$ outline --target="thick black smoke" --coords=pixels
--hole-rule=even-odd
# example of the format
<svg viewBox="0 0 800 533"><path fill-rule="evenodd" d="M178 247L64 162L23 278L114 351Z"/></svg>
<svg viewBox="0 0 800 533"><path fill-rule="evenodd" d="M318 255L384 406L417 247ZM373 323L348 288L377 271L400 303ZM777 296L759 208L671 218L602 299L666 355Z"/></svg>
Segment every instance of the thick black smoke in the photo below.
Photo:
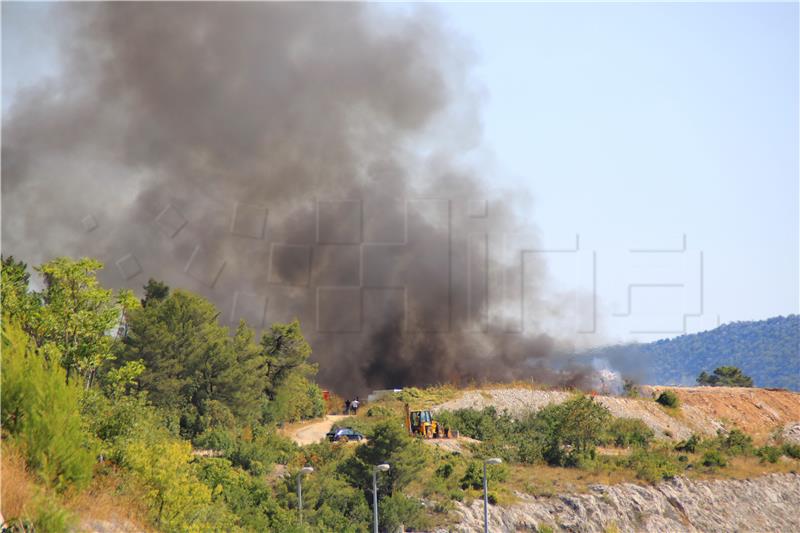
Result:
<svg viewBox="0 0 800 533"><path fill-rule="evenodd" d="M445 29L436 11L352 4L210 3L106 3L58 5L51 12L62 28L62 74L18 93L3 120L2 175L3 252L37 263L59 255L92 255L106 261L105 284L140 288L149 277L201 292L220 306L231 323L244 316L256 325L299 317L313 345L322 383L341 391L433 383L527 378L581 384L583 370L555 371L550 363L560 344L543 332L520 333L515 325L522 277L518 259L491 253L503 235L519 230L520 205L501 197L485 203L484 185L461 155L480 147L480 91L470 78L470 51L458 37ZM524 279L542 279L543 265L528 260ZM550 313L537 307L535 295L526 300L526 313Z"/></svg>

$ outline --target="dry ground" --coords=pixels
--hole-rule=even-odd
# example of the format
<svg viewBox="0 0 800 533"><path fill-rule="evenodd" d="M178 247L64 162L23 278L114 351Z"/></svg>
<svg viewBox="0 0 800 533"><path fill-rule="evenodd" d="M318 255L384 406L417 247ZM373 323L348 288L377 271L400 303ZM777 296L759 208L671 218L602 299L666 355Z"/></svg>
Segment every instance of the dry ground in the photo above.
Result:
<svg viewBox="0 0 800 533"><path fill-rule="evenodd" d="M326 434L337 421L348 417L344 415L327 415L326 417L288 426L282 429L281 432L292 439L296 443L301 446L315 443L324 439Z"/></svg>
<svg viewBox="0 0 800 533"><path fill-rule="evenodd" d="M785 390L727 387L669 387L678 395L689 422L698 425L705 424L707 419L729 426L738 427L758 440L765 440L776 430L794 422L800 422L800 394ZM643 392L651 392L658 393L667 387L643 387Z"/></svg>

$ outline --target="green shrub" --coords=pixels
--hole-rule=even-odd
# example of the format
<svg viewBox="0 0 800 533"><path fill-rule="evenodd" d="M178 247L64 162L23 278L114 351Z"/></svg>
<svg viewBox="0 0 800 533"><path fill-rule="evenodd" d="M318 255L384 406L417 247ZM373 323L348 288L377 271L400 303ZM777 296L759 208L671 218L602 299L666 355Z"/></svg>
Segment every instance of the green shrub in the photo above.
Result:
<svg viewBox="0 0 800 533"><path fill-rule="evenodd" d="M236 440L234 449L226 454L235 466L240 466L255 475L264 474L274 463L285 464L296 454L297 447L292 441L280 435L270 428L258 428L251 440L240 439Z"/></svg>
<svg viewBox="0 0 800 533"><path fill-rule="evenodd" d="M437 468L436 473L437 476L443 478L449 478L452 473L454 469L453 464L448 462L442 464Z"/></svg>
<svg viewBox="0 0 800 533"><path fill-rule="evenodd" d="M800 459L800 445L796 444L785 443L782 447L782 453L785 455L794 459Z"/></svg>
<svg viewBox="0 0 800 533"><path fill-rule="evenodd" d="M577 396L572 399L560 404L545 407L529 420L529 431L543 440L542 455L550 465L569 466L578 466L588 458L594 459L595 446L600 443L612 416L607 408L597 403L589 396Z"/></svg>
<svg viewBox="0 0 800 533"><path fill-rule="evenodd" d="M224 455L230 455L235 450L237 445L235 436L229 431L221 429L211 429L197 436L193 439L193 443L197 448L214 450L223 452Z"/></svg>
<svg viewBox="0 0 800 533"><path fill-rule="evenodd" d="M496 438L501 438L505 436L503 430L505 425L511 424L510 418L500 421L500 417L494 407L488 407L480 411L473 409L459 409L455 411L442 411L437 413L436 418L446 426L457 429L461 435L483 441L487 441Z"/></svg>
<svg viewBox="0 0 800 533"><path fill-rule="evenodd" d="M727 466L727 461L722 453L715 449L712 449L705 452L702 457L701 462L702 465L710 468L723 467Z"/></svg>
<svg viewBox="0 0 800 533"><path fill-rule="evenodd" d="M320 417L325 413L325 405L321 390L315 383L311 382L304 377L295 373L290 375L277 387L274 400L265 403L264 416L265 421L280 424L284 422L293 422L305 419Z"/></svg>
<svg viewBox="0 0 800 533"><path fill-rule="evenodd" d="M418 530L424 528L427 524L423 506L420 502L401 493L395 493L390 496L385 497L380 500L379 505L380 527L381 531L396 531L400 525Z"/></svg>
<svg viewBox="0 0 800 533"><path fill-rule="evenodd" d="M173 437L162 430L145 435L128 444L124 451L123 464L146 491L145 501L149 508L151 518L160 531L171 532L202 531L235 531L236 518L222 502L212 500L215 491L203 482L201 463L192 456L190 443Z"/></svg>
<svg viewBox="0 0 800 533"><path fill-rule="evenodd" d="M3 327L2 355L2 426L22 450L28 464L49 485L61 491L71 486L83 487L91 478L95 458L88 439L82 428L80 413L80 388L74 384L67 384L65 371L55 362L49 363L33 349L27 336L19 328L9 325L6 320Z"/></svg>
<svg viewBox="0 0 800 533"><path fill-rule="evenodd" d="M771 446L764 446L757 449L755 454L760 458L761 462L777 463L782 453L782 449L777 447Z"/></svg>
<svg viewBox="0 0 800 533"><path fill-rule="evenodd" d="M389 408L385 406L381 405L377 405L373 406L370 406L367 411L367 416L370 417L381 417L381 418L394 416L394 412Z"/></svg>
<svg viewBox="0 0 800 533"><path fill-rule="evenodd" d="M465 490L471 488L477 489L482 487L482 473L481 468L477 462L473 461L468 464L468 466L459 482L460 487Z"/></svg>
<svg viewBox="0 0 800 533"><path fill-rule="evenodd" d="M674 408L678 407L679 403L679 399L677 395L672 391L667 390L660 393L656 400L660 404L666 407Z"/></svg>
<svg viewBox="0 0 800 533"><path fill-rule="evenodd" d="M640 446L645 447L650 443L654 436L654 433L642 420L630 418L615 418L609 425L606 441L612 443L618 447Z"/></svg>
<svg viewBox="0 0 800 533"><path fill-rule="evenodd" d="M715 440L717 445L721 450L730 455L747 455L753 452L752 438L740 430L736 429L732 429L727 435L720 434Z"/></svg>
<svg viewBox="0 0 800 533"><path fill-rule="evenodd" d="M637 478L653 483L666 479L670 479L676 475L680 469L678 462L669 454L661 450L646 450L638 447L625 461L627 467L633 469L636 473Z"/></svg>
<svg viewBox="0 0 800 533"><path fill-rule="evenodd" d="M97 442L99 452L106 459L118 464L122 462L124 448L129 442L140 439L145 435L155 432L163 431L166 423L164 413L157 410L147 403L145 395L121 396L111 400L95 388L84 392L82 399L82 416L86 429ZM170 433L177 437L177 427L174 432Z"/></svg>
<svg viewBox="0 0 800 533"><path fill-rule="evenodd" d="M461 489L482 489L483 485L483 464L478 461L471 461L468 465L464 475L459 481ZM492 482L502 482L506 480L508 475L508 471L505 465L492 465L487 468L487 481Z"/></svg>
<svg viewBox="0 0 800 533"><path fill-rule="evenodd" d="M675 447L675 451L694 453L701 442L701 438L696 434L692 434L688 439L680 441Z"/></svg>

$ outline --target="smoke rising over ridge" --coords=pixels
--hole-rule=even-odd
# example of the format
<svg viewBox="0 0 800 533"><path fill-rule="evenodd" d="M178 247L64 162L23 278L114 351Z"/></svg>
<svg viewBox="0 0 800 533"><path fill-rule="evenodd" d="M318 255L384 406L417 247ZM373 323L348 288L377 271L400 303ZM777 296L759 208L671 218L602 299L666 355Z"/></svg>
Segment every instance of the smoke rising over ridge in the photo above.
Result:
<svg viewBox="0 0 800 533"><path fill-rule="evenodd" d="M139 288L151 277L199 292L214 301L232 323L243 317L257 328L274 321L300 318L321 367L321 383L347 390L469 380L534 378L580 385L585 371L554 372L551 360L560 343L544 332L519 327L519 307L529 314L551 312L516 289L544 276L541 260L528 261L522 274L518 258L504 256L497 237L520 230L519 207L511 197L485 197L484 184L460 155L480 146L479 91L470 80L470 52L427 8L390 14L378 6L350 4L103 3L54 6L54 15L65 21L61 75L20 91L3 119L3 251L35 264L58 255L91 255L105 261L104 283Z"/></svg>

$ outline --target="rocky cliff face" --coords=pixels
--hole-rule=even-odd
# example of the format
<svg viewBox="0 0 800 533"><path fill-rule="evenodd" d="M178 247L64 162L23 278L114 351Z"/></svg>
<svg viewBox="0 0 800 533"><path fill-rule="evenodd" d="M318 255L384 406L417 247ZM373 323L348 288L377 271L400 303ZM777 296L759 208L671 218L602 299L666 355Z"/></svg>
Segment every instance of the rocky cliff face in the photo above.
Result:
<svg viewBox="0 0 800 533"><path fill-rule="evenodd" d="M521 501L510 507L490 506L490 532L548 531L548 527L555 531L595 533L641 531L665 533L712 532L726 531L749 532L783 532L800 531L800 474L774 474L748 480L691 481L680 477L653 487L625 484L612 486L596 485L586 494L535 497L518 494ZM476 500L470 505L459 505L457 510L460 520L458 524L440 531L464 532L483 531L483 500Z"/></svg>

